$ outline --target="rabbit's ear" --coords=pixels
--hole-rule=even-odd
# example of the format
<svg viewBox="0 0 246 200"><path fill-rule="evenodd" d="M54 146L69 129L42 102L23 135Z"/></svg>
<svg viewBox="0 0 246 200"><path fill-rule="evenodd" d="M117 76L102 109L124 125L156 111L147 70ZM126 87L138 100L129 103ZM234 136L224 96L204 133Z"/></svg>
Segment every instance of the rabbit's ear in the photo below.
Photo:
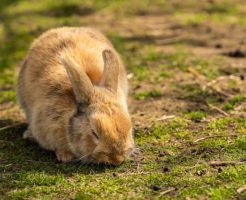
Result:
<svg viewBox="0 0 246 200"><path fill-rule="evenodd" d="M77 103L84 103L89 104L91 100L91 98L94 92L94 88L92 83L88 76L87 75L81 68L79 65L72 57L65 54L63 56L62 54L61 62L65 68L67 72L69 78L72 84L73 89L76 99Z"/></svg>
<svg viewBox="0 0 246 200"><path fill-rule="evenodd" d="M111 91L115 93L117 92L118 81L119 71L119 62L115 54L110 50L104 50L102 53L103 58L104 62L104 68L102 85Z"/></svg>

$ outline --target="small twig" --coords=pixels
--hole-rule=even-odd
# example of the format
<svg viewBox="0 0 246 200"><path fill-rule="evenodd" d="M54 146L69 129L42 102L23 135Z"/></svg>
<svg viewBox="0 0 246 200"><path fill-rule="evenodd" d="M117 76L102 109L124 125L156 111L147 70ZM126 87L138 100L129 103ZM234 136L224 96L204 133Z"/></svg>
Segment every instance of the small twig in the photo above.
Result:
<svg viewBox="0 0 246 200"><path fill-rule="evenodd" d="M233 95L224 91L223 91L220 89L213 86L209 87L214 90L216 92L224 96L229 98L233 97Z"/></svg>
<svg viewBox="0 0 246 200"><path fill-rule="evenodd" d="M161 192L160 191L160 196L164 195L165 194L169 193L176 190L176 188L172 187L168 188L168 189Z"/></svg>
<svg viewBox="0 0 246 200"><path fill-rule="evenodd" d="M198 72L198 71L193 68L189 67L188 70L188 71L198 78L199 79L205 81L206 81L206 77Z"/></svg>
<svg viewBox="0 0 246 200"><path fill-rule="evenodd" d="M45 163L52 163L48 161L41 161L37 160L25 159L26 160L21 160L21 162L32 162ZM0 162L10 162L13 160L11 159L0 159Z"/></svg>
<svg viewBox="0 0 246 200"><path fill-rule="evenodd" d="M48 161L43 161L35 160L25 159L24 162L32 162L45 163L52 163Z"/></svg>
<svg viewBox="0 0 246 200"><path fill-rule="evenodd" d="M176 117L173 115L168 116L164 115L163 116L157 119L156 121L160 121L174 118Z"/></svg>
<svg viewBox="0 0 246 200"><path fill-rule="evenodd" d="M13 142L4 140L0 140L0 143L8 143L13 144Z"/></svg>
<svg viewBox="0 0 246 200"><path fill-rule="evenodd" d="M9 102L0 106L0 111L3 111L8 109L14 106L15 105L11 102Z"/></svg>
<svg viewBox="0 0 246 200"><path fill-rule="evenodd" d="M223 137L237 137L246 135L246 134L232 134L228 135L217 135L207 136L200 138L199 138L194 141L193 142L193 143L197 143L203 140L210 139L210 138Z"/></svg>
<svg viewBox="0 0 246 200"><path fill-rule="evenodd" d="M195 168L200 167L200 165L203 163L199 161L200 162L198 162L193 166L188 167L184 167L184 169L185 171L192 170Z"/></svg>
<svg viewBox="0 0 246 200"><path fill-rule="evenodd" d="M128 75L127 73L127 79L130 79L134 77L134 74L133 73L129 73Z"/></svg>
<svg viewBox="0 0 246 200"><path fill-rule="evenodd" d="M237 189L237 193L241 193L245 191L246 189L246 185L243 186Z"/></svg>
<svg viewBox="0 0 246 200"><path fill-rule="evenodd" d="M1 131L11 128L14 128L19 126L23 124L24 123L16 123L18 124L8 125L10 126L1 127L0 130Z"/></svg>
<svg viewBox="0 0 246 200"><path fill-rule="evenodd" d="M200 82L199 84L201 87L203 91L205 91L209 88L222 95L228 97L232 97L232 95L226 92L221 90L220 88L216 87L215 88L215 84L216 84L221 81L224 80L231 79L235 80L237 79L238 81L239 77L232 75L228 76L223 76L219 77L216 79L209 82L203 86L202 85ZM192 68L189 68L188 71L192 73L194 75L199 79L205 81L206 81L206 77L200 74L199 72Z"/></svg>
<svg viewBox="0 0 246 200"><path fill-rule="evenodd" d="M140 163L137 163L137 171L139 171L140 167Z"/></svg>
<svg viewBox="0 0 246 200"><path fill-rule="evenodd" d="M229 75L231 76L221 76L216 79L211 81L212 82L209 82L204 86L202 88L203 91L207 90L207 88L209 88L227 97L232 97L233 95L223 91L219 88L216 88L214 85L223 80L234 80L239 81L240 79L240 77L233 75Z"/></svg>
<svg viewBox="0 0 246 200"><path fill-rule="evenodd" d="M211 161L209 165L212 166L225 166L232 165L241 164L244 162L232 161Z"/></svg>
<svg viewBox="0 0 246 200"><path fill-rule="evenodd" d="M0 142L6 142L6 143L10 141L2 140L0 140Z"/></svg>
<svg viewBox="0 0 246 200"><path fill-rule="evenodd" d="M229 116L230 116L228 113L217 107L210 104L208 104L209 107L215 110L224 115L228 117Z"/></svg>
<svg viewBox="0 0 246 200"><path fill-rule="evenodd" d="M206 87L211 87L219 82L223 80L228 80L229 79L238 81L239 79L240 81L240 77L234 75L231 75L227 76L221 76L216 79L209 82L202 88L205 90L206 90Z"/></svg>

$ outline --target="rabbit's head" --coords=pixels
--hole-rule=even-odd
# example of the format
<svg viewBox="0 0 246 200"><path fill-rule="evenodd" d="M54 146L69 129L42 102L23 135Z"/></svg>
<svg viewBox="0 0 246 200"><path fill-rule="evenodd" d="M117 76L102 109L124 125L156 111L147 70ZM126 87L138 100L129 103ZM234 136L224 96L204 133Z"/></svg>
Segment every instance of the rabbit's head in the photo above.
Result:
<svg viewBox="0 0 246 200"><path fill-rule="evenodd" d="M110 50L104 50L102 54L104 62L104 66L103 79L100 86L94 86L86 74L71 57L67 56L62 58L62 61L65 67L72 85L77 105L77 110L72 118L70 118L67 136L71 150L72 150L76 157L84 162L93 163L103 163L115 165L121 164L128 156L132 151L134 147L134 143L132 135L132 126L130 117L128 113L119 102L117 98L117 93L119 73L119 63L115 54Z"/></svg>

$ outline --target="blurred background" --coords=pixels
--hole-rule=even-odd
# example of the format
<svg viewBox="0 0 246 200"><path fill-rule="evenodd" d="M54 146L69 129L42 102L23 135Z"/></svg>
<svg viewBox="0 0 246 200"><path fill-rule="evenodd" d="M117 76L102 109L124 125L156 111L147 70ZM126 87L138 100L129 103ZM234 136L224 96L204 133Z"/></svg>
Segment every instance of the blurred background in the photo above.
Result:
<svg viewBox="0 0 246 200"><path fill-rule="evenodd" d="M15 98L13 85L15 85L15 70L20 64L26 53L28 48L33 40L42 33L49 29L62 26L89 26L97 28L107 35L122 55L128 69L135 75L133 81L137 87L139 79L143 79L151 81L168 77L173 70L179 69L186 72L189 65L195 67L203 75L210 79L217 77L222 70L224 74L230 74L239 71L240 65L246 65L237 59L232 59L225 64L221 61L223 57L236 58L245 58L245 50L246 4L245 0L185 0L187 1L175 0L166 1L164 0L144 0L140 1L136 0L127 1L121 0L63 0L59 1L47 0L35 0L31 1L23 0L1 0L0 5L0 79L1 93L0 103L9 102L15 102ZM158 65L160 66L154 68L155 71L161 71L161 75L151 74L156 72L147 73L151 67ZM168 65L172 70L163 70L160 65L164 65ZM191 60L195 54L198 58ZM159 93L157 88L153 93ZM237 67L231 66L238 63ZM189 57L188 54L194 54Z"/></svg>
<svg viewBox="0 0 246 200"><path fill-rule="evenodd" d="M13 199L36 198L40 196L49 198L74 197L89 199L97 197L105 198L113 195L114 199L123 199L126 195L130 198L152 199L158 190L171 195L169 199L232 199L241 197L237 190L245 184L245 166L237 163L245 162L246 130L246 85L245 81L246 71L246 0L58 0L0 0L0 194L6 194ZM128 161L122 166L114 170L114 174L108 169L99 172L82 166L77 174L71 166L56 164L53 154L43 150L34 144L22 139L21 134L26 129L25 118L17 103L15 91L16 85L16 75L32 41L42 33L49 29L62 26L86 26L93 27L103 32L111 41L122 56L127 69L130 86L129 97L129 109L132 116L136 144L141 150L137 159ZM213 166L209 164L212 160L233 161L233 165Z"/></svg>

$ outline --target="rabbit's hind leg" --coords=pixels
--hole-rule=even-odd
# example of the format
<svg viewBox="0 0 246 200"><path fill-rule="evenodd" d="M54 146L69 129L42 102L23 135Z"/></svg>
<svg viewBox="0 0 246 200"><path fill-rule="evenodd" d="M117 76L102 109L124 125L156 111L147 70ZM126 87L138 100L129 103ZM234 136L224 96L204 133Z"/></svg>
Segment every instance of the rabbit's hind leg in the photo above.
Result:
<svg viewBox="0 0 246 200"><path fill-rule="evenodd" d="M28 127L23 134L23 138L26 139L28 139L32 141L35 141L34 136L33 138L32 132L30 128L31 127Z"/></svg>

